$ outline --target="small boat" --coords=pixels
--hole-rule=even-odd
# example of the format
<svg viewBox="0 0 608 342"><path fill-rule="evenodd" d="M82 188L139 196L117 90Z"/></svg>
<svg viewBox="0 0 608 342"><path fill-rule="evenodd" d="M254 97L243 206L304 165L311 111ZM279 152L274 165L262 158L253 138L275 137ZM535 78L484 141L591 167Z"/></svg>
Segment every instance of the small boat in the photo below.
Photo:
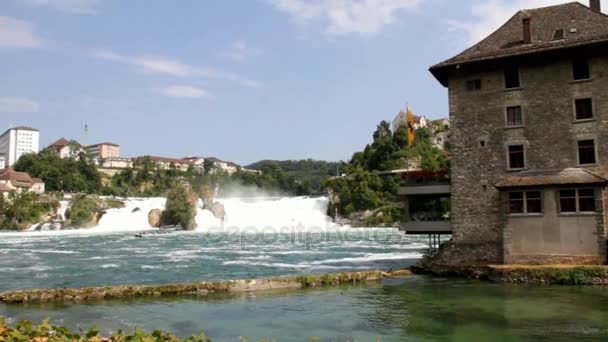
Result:
<svg viewBox="0 0 608 342"><path fill-rule="evenodd" d="M146 236L161 235L165 235L174 233L183 230L180 226L164 226L166 227L162 227L158 230L152 231L148 231L135 234L134 237L141 238Z"/></svg>

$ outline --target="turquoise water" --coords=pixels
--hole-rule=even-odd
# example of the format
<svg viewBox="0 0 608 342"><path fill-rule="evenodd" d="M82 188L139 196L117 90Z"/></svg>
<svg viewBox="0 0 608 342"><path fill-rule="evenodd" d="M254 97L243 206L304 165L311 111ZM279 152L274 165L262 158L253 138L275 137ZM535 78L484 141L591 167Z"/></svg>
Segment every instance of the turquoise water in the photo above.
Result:
<svg viewBox="0 0 608 342"><path fill-rule="evenodd" d="M0 234L0 292L12 289L74 287L127 284L149 284L206 280L240 279L309 273L350 271L354 270L403 268L412 265L426 247L423 239L407 237L395 230L352 229L323 233L288 233L274 234L252 233L224 233L208 234L199 232L136 238L133 233L96 234L41 234L36 232L17 234Z"/></svg>
<svg viewBox="0 0 608 342"><path fill-rule="evenodd" d="M551 287L519 286L413 276L387 279L382 282L356 286L295 291L257 292L235 296L187 297L98 302L81 305L0 305L0 316L7 316L12 323L21 318L37 321L51 317L55 324L86 328L95 324L105 333L136 328L149 330L162 329L186 336L204 331L216 341L238 341L241 335L251 341L268 338L284 341L305 341L317 336L322 341L529 341L608 341L608 289L596 287ZM0 235L0 291L23 288L78 287L93 285L160 283L220 279L228 279L356 270L402 268L413 264L426 247L424 239L406 237L395 230L347 229L323 233L260 234L222 233L208 234L199 232L141 238L134 237L132 232L107 234L27 233Z"/></svg>
<svg viewBox="0 0 608 342"><path fill-rule="evenodd" d="M548 287L501 285L468 281L437 279L416 276L404 278L395 278L368 285L298 291L253 293L238 296L214 297L208 299L184 298L104 302L78 306L29 305L25 306L0 306L0 315L8 316L13 321L21 317L36 320L53 316L54 322L74 327L88 327L95 324L104 332L136 328L169 330L184 336L204 331L216 341L239 341L239 336L245 336L249 342L267 338L283 341L306 341L318 336L323 341L454 341L608 341L608 289L593 287Z"/></svg>

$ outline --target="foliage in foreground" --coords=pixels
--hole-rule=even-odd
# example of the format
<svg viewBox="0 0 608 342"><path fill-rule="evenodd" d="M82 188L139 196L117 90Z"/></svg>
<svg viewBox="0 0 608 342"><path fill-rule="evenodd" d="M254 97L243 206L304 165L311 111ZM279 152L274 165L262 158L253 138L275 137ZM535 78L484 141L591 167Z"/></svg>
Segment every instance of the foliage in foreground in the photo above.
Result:
<svg viewBox="0 0 608 342"><path fill-rule="evenodd" d="M40 325L35 325L28 321L23 320L13 327L8 325L3 317L0 317L0 341L21 342L32 341L41 342L86 341L94 342L111 341L121 342L122 341L150 341L161 342L165 341L178 342L184 341L193 342L209 342L212 340L207 339L204 334L183 339L171 334L159 330L149 333L137 329L131 333L126 333L119 331L107 338L104 338L99 335L99 328L93 327L87 331L73 332L65 327L51 325L48 320L43 321Z"/></svg>
<svg viewBox="0 0 608 342"><path fill-rule="evenodd" d="M53 198L46 196L41 196L34 193L26 192L19 193L15 192L11 192L6 198L0 194L0 230L5 229L26 229L31 225L40 222L41 218L46 215L51 215L56 212L60 205L58 201Z"/></svg>

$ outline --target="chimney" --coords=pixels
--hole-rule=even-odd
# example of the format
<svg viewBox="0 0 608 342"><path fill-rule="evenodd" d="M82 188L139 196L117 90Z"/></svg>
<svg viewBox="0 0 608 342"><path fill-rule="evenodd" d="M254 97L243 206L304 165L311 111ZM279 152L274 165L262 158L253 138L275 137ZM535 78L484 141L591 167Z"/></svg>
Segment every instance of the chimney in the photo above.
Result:
<svg viewBox="0 0 608 342"><path fill-rule="evenodd" d="M525 44L529 44L532 43L531 30L531 19L529 18L524 18L523 21L523 41Z"/></svg>
<svg viewBox="0 0 608 342"><path fill-rule="evenodd" d="M590 0L590 8L595 11L600 12L601 12L601 0Z"/></svg>

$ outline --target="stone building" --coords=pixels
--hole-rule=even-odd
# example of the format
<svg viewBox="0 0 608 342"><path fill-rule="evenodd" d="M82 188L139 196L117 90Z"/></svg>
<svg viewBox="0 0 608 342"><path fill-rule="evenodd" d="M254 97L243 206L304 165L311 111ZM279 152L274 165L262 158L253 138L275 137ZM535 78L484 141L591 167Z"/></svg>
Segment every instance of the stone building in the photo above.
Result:
<svg viewBox="0 0 608 342"><path fill-rule="evenodd" d="M440 83L449 89L452 161L451 180L451 218L452 240L444 245L436 259L438 263L473 263L477 262L535 264L565 263L606 264L606 240L608 157L608 16L601 14L600 0L592 0L590 7L574 2L556 6L520 11L487 38L453 58L434 66L430 70Z"/></svg>
<svg viewBox="0 0 608 342"><path fill-rule="evenodd" d="M120 145L109 142L102 143L85 147L86 152L89 158L98 160L99 161L109 158L120 158Z"/></svg>

